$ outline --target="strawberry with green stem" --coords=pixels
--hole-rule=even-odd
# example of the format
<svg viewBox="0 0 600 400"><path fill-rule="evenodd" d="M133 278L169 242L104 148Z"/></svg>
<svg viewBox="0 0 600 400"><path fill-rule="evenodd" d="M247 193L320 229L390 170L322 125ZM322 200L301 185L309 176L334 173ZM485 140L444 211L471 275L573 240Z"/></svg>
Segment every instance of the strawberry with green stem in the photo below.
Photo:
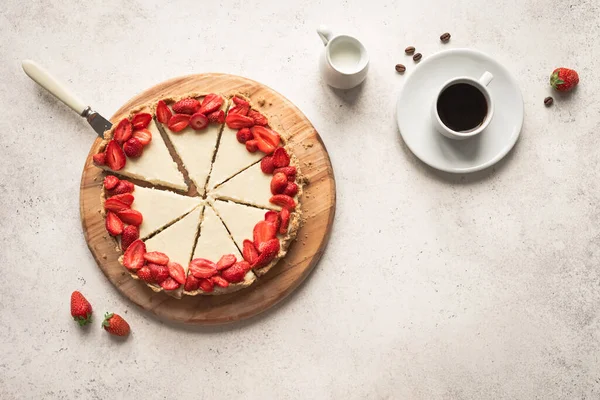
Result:
<svg viewBox="0 0 600 400"><path fill-rule="evenodd" d="M77 321L80 326L84 326L92 322L92 307L88 300L78 291L74 291L71 296L70 309L71 307L71 314L75 321Z"/></svg>
<svg viewBox="0 0 600 400"><path fill-rule="evenodd" d="M579 82L579 78L578 73L574 70L568 68L564 68L556 68L551 75L550 79L550 83L553 88L557 90L562 92L566 92L572 90Z"/></svg>

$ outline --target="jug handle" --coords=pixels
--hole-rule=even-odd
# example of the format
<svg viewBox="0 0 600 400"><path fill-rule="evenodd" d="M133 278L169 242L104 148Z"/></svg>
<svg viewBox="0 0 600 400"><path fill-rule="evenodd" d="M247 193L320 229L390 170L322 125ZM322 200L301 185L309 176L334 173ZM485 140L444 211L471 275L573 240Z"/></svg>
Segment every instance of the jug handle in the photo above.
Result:
<svg viewBox="0 0 600 400"><path fill-rule="evenodd" d="M326 46L333 36L333 34L331 30L326 26L325 25L321 25L317 30L317 32L324 44Z"/></svg>

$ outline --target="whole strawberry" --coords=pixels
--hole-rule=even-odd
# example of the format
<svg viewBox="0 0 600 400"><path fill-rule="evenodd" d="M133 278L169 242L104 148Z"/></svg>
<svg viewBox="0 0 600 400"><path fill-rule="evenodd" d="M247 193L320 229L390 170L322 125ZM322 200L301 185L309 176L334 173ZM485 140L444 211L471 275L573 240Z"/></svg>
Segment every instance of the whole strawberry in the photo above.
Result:
<svg viewBox="0 0 600 400"><path fill-rule="evenodd" d="M129 335L130 331L130 326L122 317L117 314L111 313L106 313L102 326L106 331L113 335L120 336L125 336Z"/></svg>
<svg viewBox="0 0 600 400"><path fill-rule="evenodd" d="M572 90L579 82L579 78L578 73L574 70L567 68L563 68L561 67L554 70L550 78L550 82L551 86L557 90L562 92L566 92Z"/></svg>
<svg viewBox="0 0 600 400"><path fill-rule="evenodd" d="M73 316L74 320L78 322L80 326L84 326L88 324L92 321L92 306L84 296L78 291L74 291L71 296L70 309L71 307L71 315Z"/></svg>

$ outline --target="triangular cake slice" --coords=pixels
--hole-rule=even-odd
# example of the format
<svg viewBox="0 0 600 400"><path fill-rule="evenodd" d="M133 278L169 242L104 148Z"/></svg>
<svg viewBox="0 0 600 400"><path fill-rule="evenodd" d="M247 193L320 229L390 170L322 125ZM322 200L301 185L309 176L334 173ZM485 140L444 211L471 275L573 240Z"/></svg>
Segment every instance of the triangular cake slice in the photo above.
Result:
<svg viewBox="0 0 600 400"><path fill-rule="evenodd" d="M241 253L229 234L222 221L216 214L212 207L207 205L204 210L204 214L200 228L200 232L192 258L202 258L207 259L216 263L224 255L229 254L233 254L239 261L243 260ZM244 288L251 285L256 279L254 272L250 271L246 273L243 281L238 283L232 283L226 288L215 286L213 292L204 292L200 289L190 292L184 293L192 295L201 294L208 294L215 295L233 292Z"/></svg>
<svg viewBox="0 0 600 400"><path fill-rule="evenodd" d="M149 239L145 240L146 250L148 252L157 251L166 254L169 258L169 260L180 264L183 268L186 275L197 235L200 219L204 205L201 205L195 209L180 220L168 227ZM169 293L179 298L183 290L183 285L176 290Z"/></svg>
<svg viewBox="0 0 600 400"><path fill-rule="evenodd" d="M158 190L156 189L136 186L133 193L134 201L131 207L141 213L143 217L143 221L139 228L139 235L141 239L145 239L150 235L184 215L200 205L203 201L198 197L193 197L183 196L167 190Z"/></svg>
<svg viewBox="0 0 600 400"><path fill-rule="evenodd" d="M218 186L211 191L210 196L219 199L224 199L268 209L278 210L282 207L272 204L269 200L272 196L270 189L272 175L263 173L261 169L260 162L244 170L219 186Z"/></svg>
<svg viewBox="0 0 600 400"><path fill-rule="evenodd" d="M210 122L203 130L194 130L190 125L177 132L172 131L167 124L159 122L181 160L188 173L189 178L193 181L197 189L198 193L203 194L210 173L214 155L217 147L219 136L223 127L223 123ZM169 98L163 99L172 114L177 114L172 107L179 101L185 99L194 99L201 103L205 96L200 94L191 94L176 98ZM228 105L228 100L221 96L223 102L220 109L225 112Z"/></svg>
<svg viewBox="0 0 600 400"><path fill-rule="evenodd" d="M257 223L264 220L267 210L228 201L217 200L212 204L219 217L220 217L239 248L243 249L243 242L247 239L253 241L253 229ZM292 213L287 232L283 235L279 234L276 236L280 243L280 250L276 257L266 266L254 270L257 276L262 276L272 268L287 252L288 247L295 238L298 230L301 224L301 213L297 210Z"/></svg>
<svg viewBox="0 0 600 400"><path fill-rule="evenodd" d="M263 220L267 210L248 206L228 201L216 200L213 204L214 209L225 225L239 249L243 249L243 242L246 238L252 240L254 227L259 221Z"/></svg>
<svg viewBox="0 0 600 400"><path fill-rule="evenodd" d="M165 186L183 191L188 189L183 176L174 160L173 160L165 143L153 119L152 118L145 129L151 136L151 141L144 146L142 155L136 158L127 157L125 165L122 169L114 172L120 175L146 181L158 185ZM100 151L104 151L108 143L113 137L115 130L119 123L117 123L108 131L104 133L105 141ZM128 118L131 119L137 114L142 113L150 113L149 107L144 107L131 112ZM106 165L98 166L108 171L113 171Z"/></svg>
<svg viewBox="0 0 600 400"><path fill-rule="evenodd" d="M257 163L266 155L259 151L252 153L247 150L244 144L238 142L236 135L238 130L232 129L225 125L220 139L219 146L212 169L211 175L207 187L210 190L251 165Z"/></svg>

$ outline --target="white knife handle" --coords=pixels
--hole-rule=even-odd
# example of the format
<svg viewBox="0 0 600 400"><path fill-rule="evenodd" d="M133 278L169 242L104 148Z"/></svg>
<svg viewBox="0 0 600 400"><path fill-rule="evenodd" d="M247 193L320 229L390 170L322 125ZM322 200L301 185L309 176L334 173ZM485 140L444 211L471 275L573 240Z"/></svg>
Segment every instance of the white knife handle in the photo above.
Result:
<svg viewBox="0 0 600 400"><path fill-rule="evenodd" d="M63 83L59 81L40 65L30 60L24 60L22 63L22 67L24 71L29 77L56 97L80 115L82 116L87 107L85 103L68 89Z"/></svg>

